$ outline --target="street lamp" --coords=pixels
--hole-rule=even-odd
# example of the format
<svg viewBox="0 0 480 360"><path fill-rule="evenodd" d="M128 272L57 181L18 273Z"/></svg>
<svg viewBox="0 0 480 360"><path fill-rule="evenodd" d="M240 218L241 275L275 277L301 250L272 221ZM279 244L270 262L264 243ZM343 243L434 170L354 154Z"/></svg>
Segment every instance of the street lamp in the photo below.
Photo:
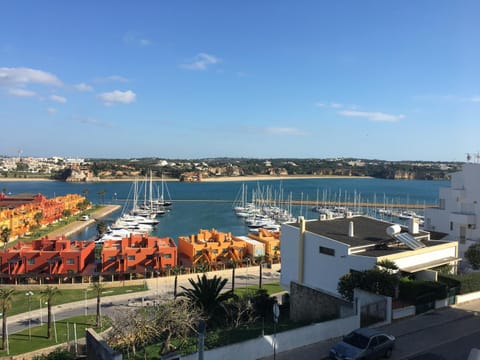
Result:
<svg viewBox="0 0 480 360"><path fill-rule="evenodd" d="M276 359L276 325L277 325L280 313L280 311L278 303L276 298L274 299L273 310L274 330L273 344L274 356L274 360Z"/></svg>
<svg viewBox="0 0 480 360"><path fill-rule="evenodd" d="M29 336L29 340L31 340L31 301L31 297L35 294L31 291L27 291L26 294L28 301L28 309L29 315L28 324Z"/></svg>
<svg viewBox="0 0 480 360"><path fill-rule="evenodd" d="M86 316L88 315L87 298L87 293L88 289L86 288L85 287L84 296L84 315Z"/></svg>

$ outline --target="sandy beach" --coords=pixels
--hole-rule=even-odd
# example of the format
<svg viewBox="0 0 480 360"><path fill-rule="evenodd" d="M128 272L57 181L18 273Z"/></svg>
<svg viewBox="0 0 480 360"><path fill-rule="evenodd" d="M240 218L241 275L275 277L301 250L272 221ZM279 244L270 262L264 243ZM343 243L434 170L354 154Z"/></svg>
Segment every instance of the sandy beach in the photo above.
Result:
<svg viewBox="0 0 480 360"><path fill-rule="evenodd" d="M333 178L337 179L346 178L371 178L369 177L345 176L333 176L311 175L293 175L281 176L259 175L253 176L246 176L224 177L215 177L203 178L201 182L216 182L239 181L252 181L275 180L282 180L305 179L329 179Z"/></svg>
<svg viewBox="0 0 480 360"><path fill-rule="evenodd" d="M291 175L281 176L259 175L254 175L252 176L223 176L203 178L201 182L221 182L244 181L253 181L276 180L310 179L327 179L358 178L370 178L372 177L360 176L334 176L312 175ZM23 182L46 181L60 181L44 178L0 178L0 184L3 182ZM130 182L136 180L141 180L145 178L131 177L133 178L105 178L90 182L78 182L81 183L108 182ZM170 178L163 178L163 181L172 182L178 182L180 179ZM151 180L157 182L162 181L162 178L155 177Z"/></svg>

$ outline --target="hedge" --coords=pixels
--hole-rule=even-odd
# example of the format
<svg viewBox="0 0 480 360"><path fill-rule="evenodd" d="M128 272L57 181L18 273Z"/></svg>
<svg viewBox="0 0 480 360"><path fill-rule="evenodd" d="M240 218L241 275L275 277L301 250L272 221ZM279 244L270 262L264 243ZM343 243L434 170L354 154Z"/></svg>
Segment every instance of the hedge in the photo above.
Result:
<svg viewBox="0 0 480 360"><path fill-rule="evenodd" d="M402 278L399 285L399 297L401 300L413 303L423 303L448 298L448 288L446 284L437 282L429 281L418 281Z"/></svg>
<svg viewBox="0 0 480 360"><path fill-rule="evenodd" d="M457 294L464 294L473 292L480 291L480 273L468 273L470 274L456 275L440 275L438 279L441 282L446 284L449 288L456 287L457 289Z"/></svg>

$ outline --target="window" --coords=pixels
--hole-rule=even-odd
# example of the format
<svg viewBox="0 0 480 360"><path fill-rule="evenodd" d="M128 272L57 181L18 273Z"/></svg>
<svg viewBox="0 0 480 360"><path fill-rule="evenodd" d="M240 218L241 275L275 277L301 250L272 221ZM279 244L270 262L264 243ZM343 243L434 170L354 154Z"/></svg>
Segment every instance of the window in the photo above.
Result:
<svg viewBox="0 0 480 360"><path fill-rule="evenodd" d="M67 265L73 265L75 263L74 259L67 259L66 261Z"/></svg>
<svg viewBox="0 0 480 360"><path fill-rule="evenodd" d="M135 260L135 255L128 255L127 260L131 261L129 260Z"/></svg>
<svg viewBox="0 0 480 360"><path fill-rule="evenodd" d="M164 258L169 259L171 259L172 255L171 257L171 254L166 254L165 253Z"/></svg>
<svg viewBox="0 0 480 360"><path fill-rule="evenodd" d="M330 248L326 247L320 246L319 251L322 255L323 254L331 256L335 256L335 249Z"/></svg>
<svg viewBox="0 0 480 360"><path fill-rule="evenodd" d="M34 265L35 263L35 259L31 258L33 259L28 259L27 262L28 265Z"/></svg>
<svg viewBox="0 0 480 360"><path fill-rule="evenodd" d="M154 258L153 255L149 254L150 255L146 255L146 259L148 260L152 260Z"/></svg>
<svg viewBox="0 0 480 360"><path fill-rule="evenodd" d="M108 261L115 261L116 259L116 257L114 256L110 256L109 258L108 256Z"/></svg>

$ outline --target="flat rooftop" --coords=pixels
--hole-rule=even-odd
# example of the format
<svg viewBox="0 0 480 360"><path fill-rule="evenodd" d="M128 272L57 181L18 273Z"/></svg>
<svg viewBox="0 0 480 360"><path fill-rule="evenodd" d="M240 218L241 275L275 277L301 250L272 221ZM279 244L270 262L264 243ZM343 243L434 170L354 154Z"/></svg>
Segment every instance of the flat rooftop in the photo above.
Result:
<svg viewBox="0 0 480 360"><path fill-rule="evenodd" d="M398 242L387 234L386 229L390 226L395 224L366 216L356 216L348 218L339 218L328 220L320 220L306 221L306 231L314 233L343 243L353 248L372 247L376 245L387 244L391 245ZM428 239L430 233L425 231L420 230L418 234L414 234L416 238L421 237ZM350 222L353 222L354 234L353 238L348 236ZM424 240L420 240L427 246L437 245L439 242ZM435 240L439 240L447 234L434 233ZM299 228L300 223L289 223L289 225ZM385 252L391 253L394 248L384 249ZM397 251L404 251L405 247L399 247ZM402 227L402 232L408 232L406 227Z"/></svg>

